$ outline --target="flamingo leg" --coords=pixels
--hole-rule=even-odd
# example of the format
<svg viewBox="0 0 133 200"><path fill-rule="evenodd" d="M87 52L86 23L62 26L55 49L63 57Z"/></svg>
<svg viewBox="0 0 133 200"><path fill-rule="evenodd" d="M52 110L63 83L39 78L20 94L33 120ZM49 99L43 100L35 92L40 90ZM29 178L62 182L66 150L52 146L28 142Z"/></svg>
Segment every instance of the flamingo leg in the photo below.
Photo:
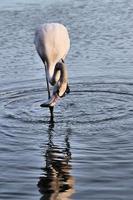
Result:
<svg viewBox="0 0 133 200"><path fill-rule="evenodd" d="M48 93L48 99L50 99L51 98L50 89L48 78L47 73L48 69L47 71L47 65L45 61L44 66L45 64L45 69L46 81Z"/></svg>
<svg viewBox="0 0 133 200"><path fill-rule="evenodd" d="M48 99L50 99L51 98L50 89L48 78L47 73L47 66L46 62L44 63L45 67L46 80L48 95ZM53 110L54 112L54 107L49 107L50 113L50 121L53 122L54 117ZM41 104L41 107L43 107L43 104Z"/></svg>

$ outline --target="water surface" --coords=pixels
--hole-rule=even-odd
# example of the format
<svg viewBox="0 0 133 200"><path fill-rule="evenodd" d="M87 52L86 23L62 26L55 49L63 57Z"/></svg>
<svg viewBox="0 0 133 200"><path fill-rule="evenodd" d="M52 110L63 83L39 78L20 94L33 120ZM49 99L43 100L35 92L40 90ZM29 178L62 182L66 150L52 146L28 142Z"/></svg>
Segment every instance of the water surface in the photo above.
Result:
<svg viewBox="0 0 133 200"><path fill-rule="evenodd" d="M133 5L132 1L118 0L117 1L109 0L84 1L74 0L73 3L69 1L53 1L45 2L40 0L37 2L33 0L28 2L15 0L11 3L7 0L0 4L0 45L0 103L0 134L1 138L0 153L0 199L29 200L59 199L86 200L90 199L97 200L101 199L120 200L132 200L133 194L132 186L133 180L133 99L133 58L132 54L133 50ZM41 23L54 21L62 23L66 25L70 33L71 41L71 49L67 58L66 63L68 67L71 93L59 102L55 109L55 115L54 124L49 121L49 110L40 108L40 104L44 102L47 98L44 67L35 50L33 42L35 28Z"/></svg>

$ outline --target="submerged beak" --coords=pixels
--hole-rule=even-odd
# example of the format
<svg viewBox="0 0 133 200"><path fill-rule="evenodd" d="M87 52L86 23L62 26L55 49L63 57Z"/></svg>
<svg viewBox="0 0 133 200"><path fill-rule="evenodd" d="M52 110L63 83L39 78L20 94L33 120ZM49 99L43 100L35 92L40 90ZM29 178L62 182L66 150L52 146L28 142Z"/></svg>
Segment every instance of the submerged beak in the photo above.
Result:
<svg viewBox="0 0 133 200"><path fill-rule="evenodd" d="M65 94L69 94L70 93L70 89L68 85L67 86L63 92L63 95L61 96L59 96L59 89L55 91L57 92L54 92L54 93L50 99L46 102L40 105L42 107L54 107L59 99L65 96Z"/></svg>

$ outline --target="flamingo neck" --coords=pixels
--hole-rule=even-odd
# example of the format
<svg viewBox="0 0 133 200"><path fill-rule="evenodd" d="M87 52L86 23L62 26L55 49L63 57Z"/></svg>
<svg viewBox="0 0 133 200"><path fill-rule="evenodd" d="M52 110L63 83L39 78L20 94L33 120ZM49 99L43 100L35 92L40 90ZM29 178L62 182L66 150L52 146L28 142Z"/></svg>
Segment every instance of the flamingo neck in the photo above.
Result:
<svg viewBox="0 0 133 200"><path fill-rule="evenodd" d="M52 78L50 82L51 82L52 85L55 85L54 90L53 94L54 92L54 94L57 93L59 97L63 96L66 90L67 86L68 78L67 69L64 63L60 62L58 62L55 67L54 73Z"/></svg>

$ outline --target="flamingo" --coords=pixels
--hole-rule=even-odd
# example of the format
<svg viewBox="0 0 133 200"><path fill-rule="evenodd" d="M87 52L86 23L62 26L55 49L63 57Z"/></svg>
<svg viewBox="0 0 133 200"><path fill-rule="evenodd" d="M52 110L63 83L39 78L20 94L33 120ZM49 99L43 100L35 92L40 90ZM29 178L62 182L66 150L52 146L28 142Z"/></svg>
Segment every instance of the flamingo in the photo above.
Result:
<svg viewBox="0 0 133 200"><path fill-rule="evenodd" d="M41 25L36 29L34 42L37 52L39 55L45 66L46 77L48 93L48 101L40 105L43 107L54 107L59 99L65 95L65 94L70 92L70 90L68 84L68 75L66 66L64 62L65 59L68 52L70 48L70 40L68 32L65 26L61 24L57 23L46 23L48 24L43 24ZM50 95L50 90L49 85L50 83L53 87L53 92L51 97Z"/></svg>

